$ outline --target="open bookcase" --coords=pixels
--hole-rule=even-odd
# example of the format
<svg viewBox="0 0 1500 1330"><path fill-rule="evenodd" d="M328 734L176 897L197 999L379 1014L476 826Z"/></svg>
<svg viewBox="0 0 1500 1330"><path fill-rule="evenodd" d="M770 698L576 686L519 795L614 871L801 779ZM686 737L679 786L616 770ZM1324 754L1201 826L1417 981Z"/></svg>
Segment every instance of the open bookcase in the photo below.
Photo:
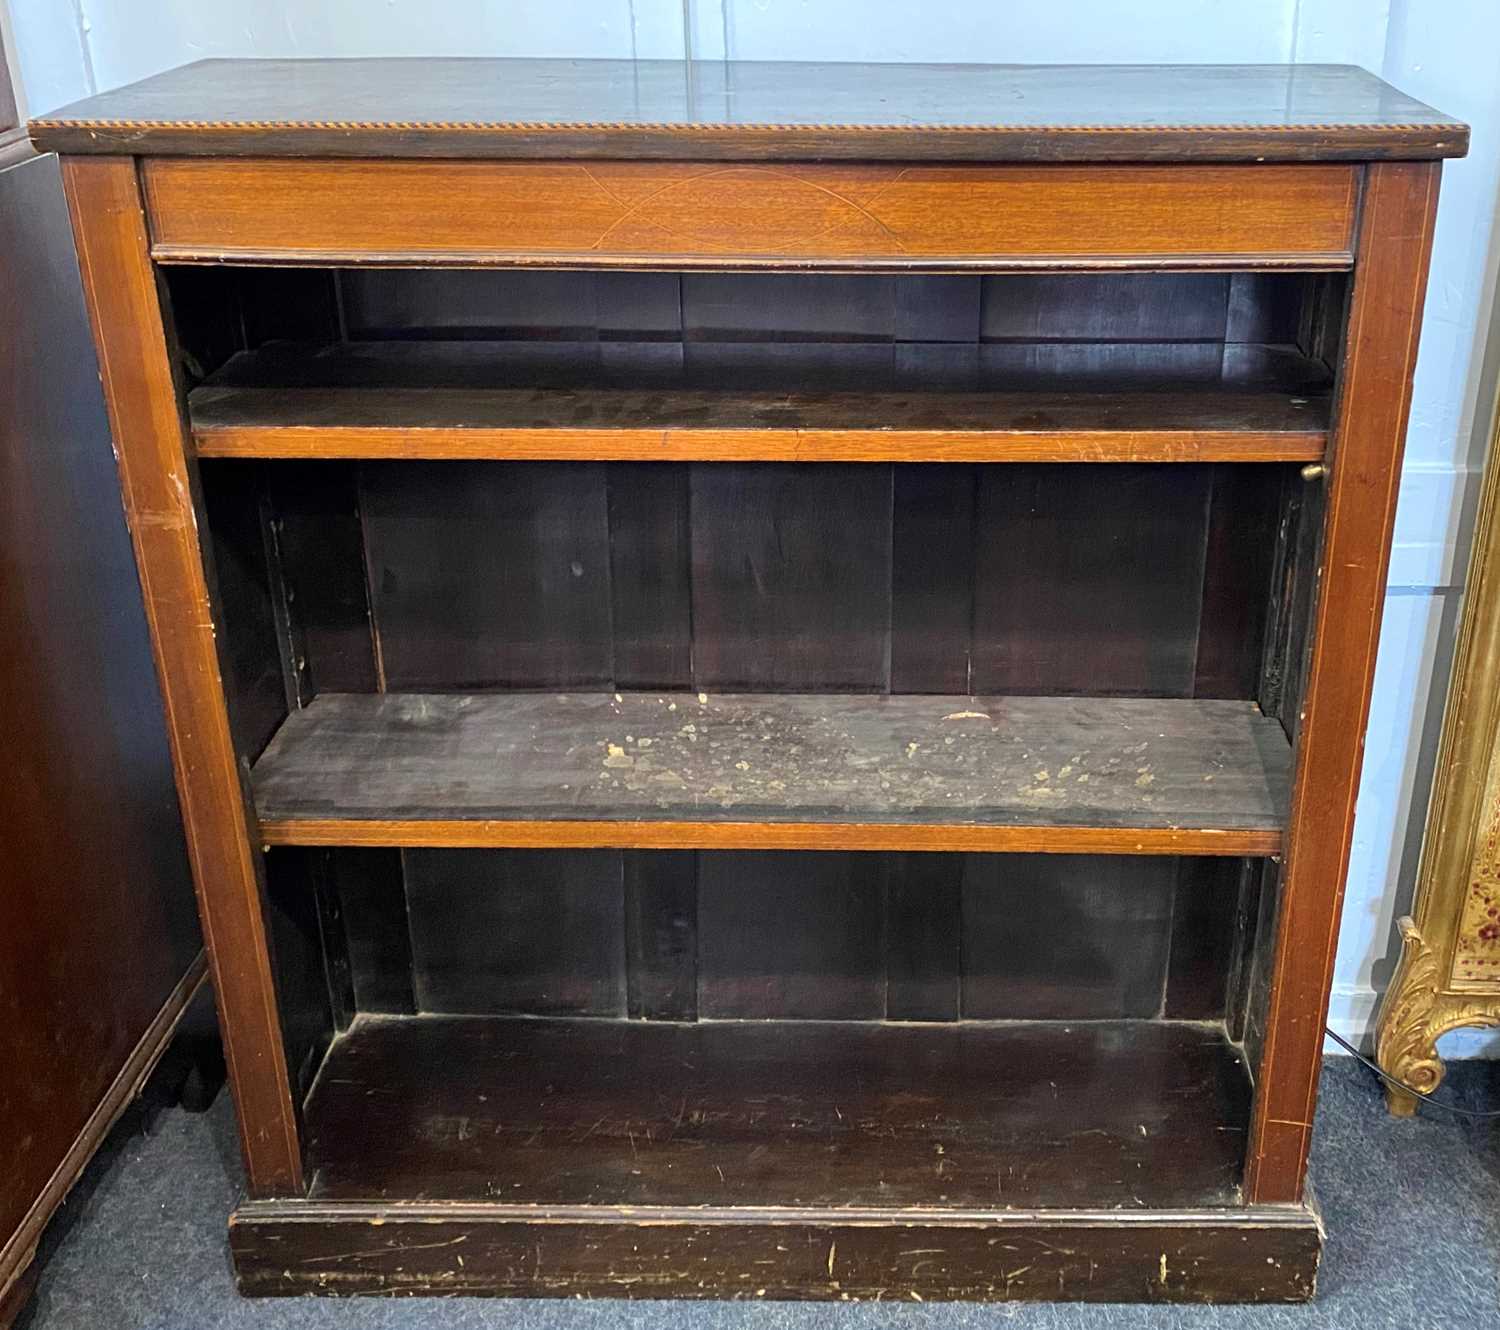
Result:
<svg viewBox="0 0 1500 1330"><path fill-rule="evenodd" d="M681 155L773 158L768 165L666 163L598 110L482 126L392 111L404 130L284 108L296 66L219 69L249 108L220 116L199 66L33 128L66 151L99 151L136 124L138 158L70 156L67 168L190 821L250 1172L232 1243L246 1291L897 1297L1303 1298L1311 1293L1320 1233L1303 1181L1322 1027L1438 168L1463 132L1355 71L1329 72L1318 96L1379 106L1340 132L1291 119L1240 139L1161 128L1155 166L1063 129L934 131L926 155L887 125L837 131L718 125ZM506 65L509 98L551 86L545 62ZM324 69L336 106L350 71ZM1054 152L1075 165L1005 165Z"/></svg>
<svg viewBox="0 0 1500 1330"><path fill-rule="evenodd" d="M1298 467L1324 451L1333 365L1318 353L1342 307L1343 278L1279 274L946 277L190 270L168 279L187 359L206 377L187 394L232 666L230 704L268 858L275 952L304 1021L289 1052L317 1195L619 1205L1184 1206L1239 1199L1265 987L1254 985L1286 819L1319 489ZM1011 461L1017 433L1033 456L1136 457L1099 465ZM326 327L278 328L283 308ZM930 455L984 461L830 461Z"/></svg>

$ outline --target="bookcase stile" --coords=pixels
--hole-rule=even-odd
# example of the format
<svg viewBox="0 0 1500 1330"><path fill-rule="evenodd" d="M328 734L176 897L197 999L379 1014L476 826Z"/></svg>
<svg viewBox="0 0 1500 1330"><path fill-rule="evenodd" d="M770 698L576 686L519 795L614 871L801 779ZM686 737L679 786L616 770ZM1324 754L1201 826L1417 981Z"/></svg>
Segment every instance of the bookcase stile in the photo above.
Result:
<svg viewBox="0 0 1500 1330"><path fill-rule="evenodd" d="M1302 1196L1365 736L1441 169L1441 164L1381 163L1367 169L1344 356L1328 465L1328 499L1319 565L1319 592L1288 835L1284 894L1278 931L1277 981L1273 984L1246 1183L1252 1200L1293 1203Z"/></svg>
<svg viewBox="0 0 1500 1330"><path fill-rule="evenodd" d="M303 1184L297 1124L286 1067L263 910L259 846L252 841L247 798L229 729L211 595L211 573L202 544L197 480L148 241L134 158L66 158L64 176L118 459L127 521L133 542L166 710L169 736L225 1045L228 1076L239 1108L240 1142L253 1196L297 1195Z"/></svg>

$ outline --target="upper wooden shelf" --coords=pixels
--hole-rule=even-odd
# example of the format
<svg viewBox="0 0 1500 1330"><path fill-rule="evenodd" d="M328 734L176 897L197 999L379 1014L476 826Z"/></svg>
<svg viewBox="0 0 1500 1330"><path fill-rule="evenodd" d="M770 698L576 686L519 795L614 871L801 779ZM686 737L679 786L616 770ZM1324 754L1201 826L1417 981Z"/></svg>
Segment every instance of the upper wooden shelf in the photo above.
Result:
<svg viewBox="0 0 1500 1330"><path fill-rule="evenodd" d="M1461 156L1467 149L1468 129L1357 68L1345 66L1021 66L424 58L337 60L207 60L93 97L33 121L29 131L41 151L148 155L788 160L822 159L1021 162L1318 161Z"/></svg>
<svg viewBox="0 0 1500 1330"><path fill-rule="evenodd" d="M479 342L377 342L315 347L280 344L238 356L188 398L194 438L203 457L842 461L1307 461L1324 454L1328 421L1328 369L1291 348L1243 344L788 344Z"/></svg>
<svg viewBox="0 0 1500 1330"><path fill-rule="evenodd" d="M1251 855L1277 853L1288 799L1291 748L1280 725L1243 701L888 695L500 694L328 694L289 716L254 768L252 786L265 844L627 847L632 848L981 850Z"/></svg>

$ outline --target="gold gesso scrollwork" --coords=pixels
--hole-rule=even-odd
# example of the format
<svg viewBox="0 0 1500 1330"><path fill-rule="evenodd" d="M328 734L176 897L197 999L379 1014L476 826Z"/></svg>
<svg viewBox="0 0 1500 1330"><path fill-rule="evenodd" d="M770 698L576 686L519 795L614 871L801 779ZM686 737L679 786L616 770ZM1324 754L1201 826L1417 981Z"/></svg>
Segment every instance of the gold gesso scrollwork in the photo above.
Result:
<svg viewBox="0 0 1500 1330"><path fill-rule="evenodd" d="M1422 1093L1430 1094L1442 1081L1446 1070L1436 1048L1436 1040L1447 1031L1465 1026L1500 1024L1500 1003L1454 997L1441 993L1439 959L1409 916L1397 921L1402 940L1402 952L1397 972L1382 1004L1377 1031L1377 1061L1383 1070ZM1388 1103L1392 1111L1405 1116L1415 1109L1416 1101L1396 1088L1387 1087Z"/></svg>
<svg viewBox="0 0 1500 1330"><path fill-rule="evenodd" d="M1450 982L1455 989L1466 989L1477 986L1492 990L1500 985L1500 759L1499 751L1492 757L1483 801L1480 825L1462 907L1450 970Z"/></svg>
<svg viewBox="0 0 1500 1330"><path fill-rule="evenodd" d="M1493 439L1469 570L1468 589L1458 640L1412 917L1399 920L1403 951L1377 1021L1377 1058L1383 1070L1425 1095L1440 1085L1445 1071L1435 1043L1442 1034L1463 1026L1500 1026L1500 459ZM1409 1094L1388 1086L1388 1104L1394 1113L1411 1114L1418 1101Z"/></svg>

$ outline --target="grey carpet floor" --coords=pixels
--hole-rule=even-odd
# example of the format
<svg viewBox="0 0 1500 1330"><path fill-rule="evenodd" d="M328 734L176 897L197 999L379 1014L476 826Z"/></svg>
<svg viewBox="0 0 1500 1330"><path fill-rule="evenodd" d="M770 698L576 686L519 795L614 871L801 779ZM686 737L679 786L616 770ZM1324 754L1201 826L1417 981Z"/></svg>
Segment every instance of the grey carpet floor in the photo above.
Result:
<svg viewBox="0 0 1500 1330"><path fill-rule="evenodd" d="M234 1291L225 1248L225 1220L242 1182L227 1094L203 1117L173 1109L158 1116L149 1133L120 1129L92 1166L47 1238L38 1293L20 1322L24 1330L210 1330L220 1327L444 1328L504 1326L519 1330L669 1327L673 1330L801 1330L812 1327L956 1330L972 1327L1203 1327L1268 1330L1274 1327L1400 1327L1404 1330L1500 1329L1500 1124L1462 1124L1433 1112L1413 1122L1389 1119L1371 1077L1349 1058L1330 1059L1324 1074L1312 1173L1329 1232L1316 1303L1293 1307L1170 1307L1054 1305L707 1303L511 1300L241 1300ZM1457 1066L1446 1091L1472 1108L1500 1107L1500 1063Z"/></svg>

